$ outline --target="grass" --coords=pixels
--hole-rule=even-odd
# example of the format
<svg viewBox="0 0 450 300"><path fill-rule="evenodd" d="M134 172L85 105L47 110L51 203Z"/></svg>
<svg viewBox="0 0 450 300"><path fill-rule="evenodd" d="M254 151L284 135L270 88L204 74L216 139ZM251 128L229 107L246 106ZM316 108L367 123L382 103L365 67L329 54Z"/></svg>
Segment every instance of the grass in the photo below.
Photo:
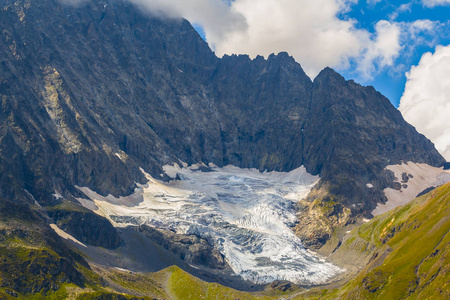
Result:
<svg viewBox="0 0 450 300"><path fill-rule="evenodd" d="M417 199L404 206L382 215L354 230L346 241L346 247L350 247L355 244L357 240L363 240L370 244L374 245L377 250L389 248L391 251L380 265L371 263L352 280L342 288L331 291L325 295L323 299L332 299L337 297L341 299L450 299L450 258L449 254L450 236L450 184L447 184Z"/></svg>
<svg viewBox="0 0 450 300"><path fill-rule="evenodd" d="M169 294L173 296L174 299L193 300L206 299L210 300L215 299L221 300L222 299L238 299L243 300L250 299L248 300L259 299L275 299L277 298L263 295L255 295L248 293L235 290L216 283L209 283L202 281L187 273L177 267L172 267L167 270L171 273L168 282L168 288Z"/></svg>

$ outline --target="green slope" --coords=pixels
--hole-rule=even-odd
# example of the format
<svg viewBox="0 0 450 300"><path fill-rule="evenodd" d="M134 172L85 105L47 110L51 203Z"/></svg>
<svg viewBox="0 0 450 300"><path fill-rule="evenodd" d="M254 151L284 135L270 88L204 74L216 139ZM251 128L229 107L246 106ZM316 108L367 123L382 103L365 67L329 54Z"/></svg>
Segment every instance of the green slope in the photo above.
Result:
<svg viewBox="0 0 450 300"><path fill-rule="evenodd" d="M97 285L101 280L89 269L89 265L81 256L66 245L46 223L39 207L21 203L15 203L0 199L0 299L61 299L66 297L67 293L66 288L74 287L85 288L90 284Z"/></svg>
<svg viewBox="0 0 450 300"><path fill-rule="evenodd" d="M450 246L450 182L413 201L406 205L378 217L354 230L345 238L341 247L334 256L349 261L352 257L356 261L363 261L365 256L369 258L367 266L359 272L357 276L341 288L329 291L316 291L308 297L326 299L450 299Z"/></svg>

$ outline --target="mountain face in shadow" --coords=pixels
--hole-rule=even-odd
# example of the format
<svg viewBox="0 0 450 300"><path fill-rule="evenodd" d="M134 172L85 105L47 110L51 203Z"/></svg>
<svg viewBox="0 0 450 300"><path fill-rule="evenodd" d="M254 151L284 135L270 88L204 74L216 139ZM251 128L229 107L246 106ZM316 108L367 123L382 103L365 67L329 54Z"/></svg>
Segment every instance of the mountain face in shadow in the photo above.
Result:
<svg viewBox="0 0 450 300"><path fill-rule="evenodd" d="M0 101L0 196L13 201L24 198L31 203L35 200L42 206L59 204L57 193L69 199L83 195L75 186L85 186L103 195L126 195L132 192L136 183L146 182L141 167L155 178L161 178L162 166L182 161L188 164L202 162L266 170L289 171L304 165L310 173L322 178L308 199L337 203L335 215L348 211L346 222L350 222L353 216L370 214L377 204L386 200L383 190L392 184L393 176L385 166L409 161L441 167L445 161L430 141L408 124L386 98L372 88L348 81L328 67L311 82L299 64L286 53L251 59L246 55L217 57L186 20L164 19L147 14L125 1L89 1L77 7L65 5L55 0L2 1L0 12Z"/></svg>

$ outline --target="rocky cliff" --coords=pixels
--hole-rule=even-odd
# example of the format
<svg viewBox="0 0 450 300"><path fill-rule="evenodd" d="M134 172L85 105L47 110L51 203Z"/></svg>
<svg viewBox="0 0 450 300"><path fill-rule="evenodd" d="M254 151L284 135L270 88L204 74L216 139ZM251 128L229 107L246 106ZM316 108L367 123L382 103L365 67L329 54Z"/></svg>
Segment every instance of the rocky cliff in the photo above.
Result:
<svg viewBox="0 0 450 300"><path fill-rule="evenodd" d="M162 19L145 13L123 0L96 0L85 2L76 7L63 4L56 0L4 0L0 8L0 97L0 195L14 201L20 194L31 203L35 200L41 205L52 206L59 203L57 193L68 199L82 195L75 186L85 186L102 194L125 195L131 193L137 182L146 182L140 167L158 179L163 165L181 161L191 164L199 162L272 170L289 171L304 164L310 173L321 176L321 180L304 206L304 212L314 209L313 201L319 200L319 207L326 207L326 203L336 203L328 213L338 219L332 224L325 224L326 230L313 238L313 244L326 237L333 225L349 222L353 216L361 214L369 215L375 204L386 200L382 191L392 183L393 175L384 168L390 164L411 161L440 166L445 162L429 141L406 122L388 100L371 87L363 87L352 81L347 81L331 69L324 69L313 82L306 75L299 64L286 53L253 59L243 55L217 58L186 20ZM299 235L307 239L312 236L299 229Z"/></svg>

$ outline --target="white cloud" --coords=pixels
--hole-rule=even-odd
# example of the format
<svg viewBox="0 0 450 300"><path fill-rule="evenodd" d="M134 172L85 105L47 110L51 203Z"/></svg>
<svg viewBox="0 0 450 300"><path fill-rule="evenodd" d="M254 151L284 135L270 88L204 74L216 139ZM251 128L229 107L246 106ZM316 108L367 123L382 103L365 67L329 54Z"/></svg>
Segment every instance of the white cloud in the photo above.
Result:
<svg viewBox="0 0 450 300"><path fill-rule="evenodd" d="M373 79L370 75L377 74L384 69L387 69L390 76L394 77L401 76L410 69L412 60L417 53L418 47L424 47L434 48L438 44L440 39L445 39L450 38L450 22L442 23L438 21L433 21L424 19L408 22L393 22L387 23L383 21L378 22L375 27L376 31L376 37L372 38L374 42L367 48L367 53L360 59L357 71L352 74L361 82L369 82Z"/></svg>
<svg viewBox="0 0 450 300"><path fill-rule="evenodd" d="M426 7L432 8L437 6L441 6L450 5L450 0L422 0L422 4Z"/></svg>
<svg viewBox="0 0 450 300"><path fill-rule="evenodd" d="M339 67L348 64L349 58L357 56L363 50L361 40L366 39L368 35L365 31L355 30L353 20L344 21L337 18L337 13L346 8L345 3L332 0L301 1L293 0L260 0L256 2L252 0L237 0L230 6L247 19L248 29L241 31L236 31L229 35L227 39L209 40L218 55L234 53L248 54L253 57L259 54L266 56L283 51L287 51L301 63L307 74L313 77L323 68L327 66Z"/></svg>
<svg viewBox="0 0 450 300"><path fill-rule="evenodd" d="M396 19L399 15L400 14L409 11L407 12L411 12L411 7L412 9L413 1L406 3L399 6L390 14L389 19L392 21Z"/></svg>
<svg viewBox="0 0 450 300"><path fill-rule="evenodd" d="M225 54L247 54L253 57L260 55L267 56L271 54L286 51L301 63L306 73L313 79L324 67L328 66L341 70L346 69L351 64L356 64L359 71L367 78L382 68L392 65L393 59L398 56L398 52L401 48L398 42L398 30L395 24L384 21L378 23L374 34L362 29L356 28L356 21L352 19L341 20L338 16L348 12L353 4L359 0L241 0L129 0L154 12L173 17L181 16L202 27L205 33L206 40L219 57Z"/></svg>
<svg viewBox="0 0 450 300"><path fill-rule="evenodd" d="M388 66L392 66L401 49L401 46L399 42L401 30L397 24L382 20L375 25L376 37L374 41L370 42L365 54L362 58L359 64L358 69L363 77L368 78L374 73L376 73L376 68L383 68Z"/></svg>
<svg viewBox="0 0 450 300"><path fill-rule="evenodd" d="M419 32L426 31L430 31L434 29L439 23L438 21L432 21L427 19L423 19L421 20L417 20L411 23L410 22L411 26L410 27L412 32L415 34L416 34Z"/></svg>
<svg viewBox="0 0 450 300"><path fill-rule="evenodd" d="M245 18L241 14L237 12L223 1L219 0L128 0L155 14L176 18L177 17L183 17L187 19L192 23L201 25L205 29L206 39L215 41L222 39L226 39L227 35L233 32L246 30L247 26Z"/></svg>
<svg viewBox="0 0 450 300"><path fill-rule="evenodd" d="M436 47L434 55L429 52L424 54L417 66L413 66L407 76L407 81L404 93L401 99L399 109L407 121L416 127L418 131L426 135L435 145L438 151L450 162L450 76L450 45Z"/></svg>
<svg viewBox="0 0 450 300"><path fill-rule="evenodd" d="M417 20L413 22L401 23L404 31L404 36L405 40L412 42L412 46L421 45L425 45L429 47L433 47L436 46L438 39L444 35L442 31L448 30L448 24L443 24L438 21L433 21L424 19L422 20Z"/></svg>

